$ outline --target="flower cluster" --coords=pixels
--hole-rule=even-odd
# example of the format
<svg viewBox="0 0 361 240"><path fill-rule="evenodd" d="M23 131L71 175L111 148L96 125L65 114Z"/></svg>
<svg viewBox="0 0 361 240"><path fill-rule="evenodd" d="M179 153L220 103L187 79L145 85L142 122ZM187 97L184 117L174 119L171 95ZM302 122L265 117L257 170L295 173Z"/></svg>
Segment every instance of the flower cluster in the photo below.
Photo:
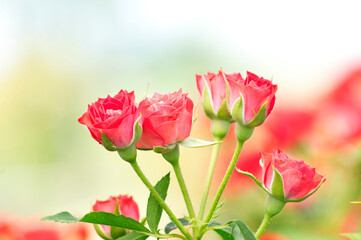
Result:
<svg viewBox="0 0 361 240"><path fill-rule="evenodd" d="M87 111L77 120L88 127L92 137L110 151L117 151L122 159L128 162L150 192L148 201L146 218L140 222L139 209L133 198L126 195L111 197L104 201L98 201L94 204L92 212L79 219L63 212L51 219L64 222L79 221L93 223L99 236L106 240L121 239L145 239L151 236L161 239L170 239L179 238L188 240L201 239L207 230L214 230L225 239L238 239L240 235L247 236L246 240L255 240L259 238L272 217L279 213L287 202L296 202L304 200L315 192L326 179L304 162L291 159L280 150L275 150L272 154L263 152L261 161L262 171L262 181L257 180L251 173L238 170L242 174L252 178L259 186L269 194L265 206L265 217L255 234L241 220L233 220L227 223L211 226L219 205L219 201L235 167L244 143L251 137L255 127L261 125L271 113L274 106L277 86L268 80L248 72L244 80L240 73L226 74L221 70L217 74L211 73L196 76L197 87L202 97L202 105L205 113L212 121L211 131L214 137L214 142L189 138L192 126L194 105L191 99L180 90L173 93L163 94L156 93L151 97L147 97L137 103L133 92L122 90L113 97L100 98L89 106ZM178 219L165 202L170 181L170 174L165 175L156 185L151 184L137 163L137 150L152 149L163 156L172 166L178 182L189 214L188 218ZM199 147L214 145L214 151L212 155L201 202L200 211L197 217L182 174L179 162L180 151L178 146ZM210 187L221 140L228 134L229 126L236 122L235 131L237 144L230 162L207 215L204 215ZM164 233L160 233L158 228L163 209L172 221L164 229ZM170 232L177 228L182 235Z"/></svg>

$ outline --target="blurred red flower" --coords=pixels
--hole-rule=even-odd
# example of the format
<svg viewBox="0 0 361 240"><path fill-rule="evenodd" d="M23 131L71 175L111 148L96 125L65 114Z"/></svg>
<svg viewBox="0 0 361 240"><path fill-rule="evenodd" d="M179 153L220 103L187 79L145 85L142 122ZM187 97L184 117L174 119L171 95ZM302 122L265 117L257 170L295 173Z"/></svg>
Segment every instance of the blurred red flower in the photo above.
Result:
<svg viewBox="0 0 361 240"><path fill-rule="evenodd" d="M3 217L0 221L0 239L3 240L90 240L90 235L88 225L80 223L68 225L64 225L57 223L43 222L39 222L38 219L34 220L15 219L11 219L8 217Z"/></svg>
<svg viewBox="0 0 361 240"><path fill-rule="evenodd" d="M313 123L315 118L313 112L306 109L300 109L293 107L289 107L287 108L283 108L275 109L272 114L264 125L266 129L270 132L270 134L267 145L271 148L280 148L284 149L291 148L304 139L312 130Z"/></svg>
<svg viewBox="0 0 361 240"><path fill-rule="evenodd" d="M263 235L258 239L261 240L288 240L288 239L278 234L274 233L267 233Z"/></svg>
<svg viewBox="0 0 361 240"><path fill-rule="evenodd" d="M341 80L340 84L333 89L323 100L317 114L317 126L321 133L325 141L325 145L337 146L351 142L360 139L361 135L361 67L349 73L346 77Z"/></svg>

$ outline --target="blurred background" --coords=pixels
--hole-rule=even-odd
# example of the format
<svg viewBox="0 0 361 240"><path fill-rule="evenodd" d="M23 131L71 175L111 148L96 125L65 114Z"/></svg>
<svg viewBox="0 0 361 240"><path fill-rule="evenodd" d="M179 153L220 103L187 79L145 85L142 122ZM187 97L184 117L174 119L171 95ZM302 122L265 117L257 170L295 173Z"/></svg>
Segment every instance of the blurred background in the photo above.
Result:
<svg viewBox="0 0 361 240"><path fill-rule="evenodd" d="M274 219L264 239L325 240L342 239L339 233L360 231L360 207L348 202L360 200L361 149L360 145L361 127L361 18L359 1L213 1L187 1L177 2L161 0L110 1L90 0L37 1L1 0L0 5L0 130L2 136L0 144L0 239L19 239L7 233L12 229L24 231L51 231L55 228L62 232L43 239L98 239L86 226L76 227L72 225L42 225L37 222L41 217L66 210L80 216L88 212L95 201L107 199L111 195L130 194L139 205L141 216L145 216L148 192L127 164L114 154L108 152L92 139L87 129L76 121L97 98L115 94L121 89L134 90L138 101L142 99L149 83L148 94L173 92L181 88L196 102L200 101L195 82L195 75L218 71L221 66L226 73L250 71L278 83L276 107L264 126L257 129L251 141L246 145L238 164L239 168L259 174L259 152L280 148L293 158L305 160L327 178L327 182L313 197L301 204L289 204L280 216ZM244 220L252 229L256 229L262 218L265 194L250 181L235 173L226 191L225 211L220 218L221 223L236 218ZM182 149L182 167L195 207L199 205L211 148L194 150ZM139 155L140 164L153 184L170 170L170 166L154 153L142 151ZM231 132L221 149L213 190L214 193L232 155L236 140ZM212 140L209 128L210 124L199 105L197 111L199 118L193 128L192 137ZM186 215L186 210L173 174L171 188L167 201L179 216ZM41 239L40 235L24 234L23 239ZM170 222L164 215L160 227ZM218 239L211 234L208 239Z"/></svg>

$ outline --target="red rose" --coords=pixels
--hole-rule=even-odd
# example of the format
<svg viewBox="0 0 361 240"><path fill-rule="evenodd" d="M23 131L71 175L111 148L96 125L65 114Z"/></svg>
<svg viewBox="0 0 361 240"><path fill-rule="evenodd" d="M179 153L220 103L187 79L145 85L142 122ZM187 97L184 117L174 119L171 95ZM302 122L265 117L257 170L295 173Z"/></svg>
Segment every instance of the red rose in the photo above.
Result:
<svg viewBox="0 0 361 240"><path fill-rule="evenodd" d="M118 209L120 214L134 219L134 220L139 221L139 209L137 204L133 199L132 197L128 197L127 195L120 195L116 197L111 196L107 200L103 201L96 201L96 202L93 206L93 211L100 211L112 213L118 212L116 210L117 203L118 205ZM105 235L110 237L110 226L102 225L100 225Z"/></svg>
<svg viewBox="0 0 361 240"><path fill-rule="evenodd" d="M221 71L217 74L211 73L204 75L196 75L197 87L202 97L202 101L205 113L208 117L212 119L216 118L228 120L232 119L230 111L228 107L229 105L229 99L237 99L239 96L239 84L243 83L244 81L240 73L226 74ZM227 95L227 87L229 91Z"/></svg>
<svg viewBox="0 0 361 240"><path fill-rule="evenodd" d="M240 92L240 95L231 95L230 100L230 106L232 110L232 116L239 124L254 127L259 125L263 123L267 117L271 112L274 106L275 102L275 93L277 90L277 85L272 84L271 80L264 79L262 76L261 78L254 74L247 71L247 76L244 82L240 82L238 91Z"/></svg>
<svg viewBox="0 0 361 240"><path fill-rule="evenodd" d="M78 119L79 123L83 124L87 126L93 138L102 144L102 133L105 134L114 145L119 148L125 148L136 142L138 140L135 131L135 126L140 116L139 112L136 107L134 97L134 92L129 93L122 89L118 94L113 97L108 96L107 98L100 98L95 102L88 106L88 111L83 114L81 118Z"/></svg>
<svg viewBox="0 0 361 240"><path fill-rule="evenodd" d="M177 92L166 94L155 93L152 98L146 98L138 105L143 119L143 132L140 140L136 143L136 147L142 149L152 149L153 147L160 146L164 147L171 144L181 141L187 138L190 134L192 123L193 107L193 103L191 99L187 97L187 94L182 94L182 90L177 91Z"/></svg>
<svg viewBox="0 0 361 240"><path fill-rule="evenodd" d="M316 174L315 168L310 167L302 161L290 159L286 154L279 150L274 150L273 154L267 153L261 153L262 178L263 186L267 189L270 194L281 200L287 201L292 200L302 200L312 194L318 187L321 183L325 181L324 177L317 173ZM281 184L277 177L275 176L276 172L280 174L282 181L283 190L275 192L274 190L279 188Z"/></svg>

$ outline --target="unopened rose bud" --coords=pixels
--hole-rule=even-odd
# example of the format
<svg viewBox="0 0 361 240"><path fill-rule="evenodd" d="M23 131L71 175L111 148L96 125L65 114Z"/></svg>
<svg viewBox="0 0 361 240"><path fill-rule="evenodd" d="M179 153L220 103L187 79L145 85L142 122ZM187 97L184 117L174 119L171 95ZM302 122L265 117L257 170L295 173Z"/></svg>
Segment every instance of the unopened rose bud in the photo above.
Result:
<svg viewBox="0 0 361 240"><path fill-rule="evenodd" d="M133 198L126 195L120 195L116 197L111 196L107 200L103 201L97 201L93 206L93 211L100 211L112 213L118 215L123 215L127 217L133 218L134 220L139 221L139 209L137 203L133 199ZM126 234L126 230L121 228L116 227L112 227L104 225L95 225L95 228L99 236L105 239L116 239Z"/></svg>

